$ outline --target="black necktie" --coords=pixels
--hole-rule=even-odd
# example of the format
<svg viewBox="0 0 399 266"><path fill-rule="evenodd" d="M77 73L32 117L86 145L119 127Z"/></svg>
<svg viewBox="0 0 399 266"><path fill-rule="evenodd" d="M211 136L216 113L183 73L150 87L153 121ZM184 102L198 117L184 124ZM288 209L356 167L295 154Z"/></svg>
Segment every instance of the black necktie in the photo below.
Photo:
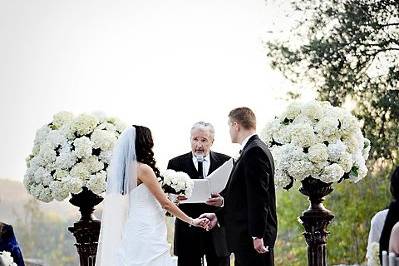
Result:
<svg viewBox="0 0 399 266"><path fill-rule="evenodd" d="M203 163L202 161L198 161L198 170L199 178L203 178L204 177L203 174Z"/></svg>

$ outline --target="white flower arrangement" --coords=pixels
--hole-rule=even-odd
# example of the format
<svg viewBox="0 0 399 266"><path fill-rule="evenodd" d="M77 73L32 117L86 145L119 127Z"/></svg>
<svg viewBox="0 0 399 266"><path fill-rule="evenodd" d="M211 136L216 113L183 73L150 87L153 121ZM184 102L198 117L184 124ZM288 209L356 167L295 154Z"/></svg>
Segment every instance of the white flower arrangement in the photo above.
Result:
<svg viewBox="0 0 399 266"><path fill-rule="evenodd" d="M27 169L24 179L24 183L29 193L38 199L45 202L49 202L55 199L61 201L68 197L70 193L78 193L82 191L82 187L86 187L95 193L100 194L105 191L106 185L106 171L110 161L113 147L119 136L126 126L121 121L116 118L98 114L83 114L76 116L68 112L61 112L54 115L51 123L42 127L37 131L31 155L26 159L27 163Z"/></svg>
<svg viewBox="0 0 399 266"><path fill-rule="evenodd" d="M173 170L169 169L167 169L162 173L158 180L162 187L165 192L168 193L181 196L184 196L188 198L191 196L193 190L194 182L185 172L177 172Z"/></svg>
<svg viewBox="0 0 399 266"><path fill-rule="evenodd" d="M284 113L268 123L262 133L262 138L268 145L273 155L275 162L275 182L276 186L288 189L293 185L294 180L301 181L308 177L318 179L326 183L339 182L343 179L348 179L353 182L357 182L366 176L367 172L366 161L369 155L370 147L370 141L363 137L359 121L345 109L333 106L327 102L312 101L304 104L296 102L289 105Z"/></svg>
<svg viewBox="0 0 399 266"><path fill-rule="evenodd" d="M367 265L370 266L381 266L379 255L380 246L378 242L371 242L368 248L366 258L367 256Z"/></svg>
<svg viewBox="0 0 399 266"><path fill-rule="evenodd" d="M14 262L13 257L12 257L10 252L4 251L0 251L0 265L9 266L16 266L18 265Z"/></svg>

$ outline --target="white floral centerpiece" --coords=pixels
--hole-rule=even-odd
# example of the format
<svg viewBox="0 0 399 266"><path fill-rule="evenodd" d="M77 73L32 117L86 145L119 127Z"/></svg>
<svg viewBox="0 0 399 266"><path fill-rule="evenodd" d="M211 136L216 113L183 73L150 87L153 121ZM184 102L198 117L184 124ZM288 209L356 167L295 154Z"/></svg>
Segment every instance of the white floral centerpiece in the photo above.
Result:
<svg viewBox="0 0 399 266"><path fill-rule="evenodd" d="M72 113L66 112L61 112L53 115L53 121L39 129L36 133L33 149L31 154L27 159L27 170L24 179L24 183L29 193L33 195L36 199L46 202L50 202L54 199L61 201L68 197L70 193L80 193L85 186L94 193L99 194L105 191L106 183L106 171L110 161L113 147L118 137L126 126L118 118L108 117L101 114L81 114L75 117Z"/></svg>
<svg viewBox="0 0 399 266"><path fill-rule="evenodd" d="M367 175L366 161L369 155L370 147L370 141L363 137L358 119L344 109L332 106L329 102L312 101L307 103L291 103L285 112L266 125L262 133L262 138L269 146L275 161L275 182L278 187L289 189L293 184L294 180L302 181L309 176L327 183L339 182L343 179L348 179L353 182L357 182Z"/></svg>
<svg viewBox="0 0 399 266"><path fill-rule="evenodd" d="M12 257L10 252L4 251L0 251L0 265L9 266L16 266L18 265L14 262L13 257Z"/></svg>
<svg viewBox="0 0 399 266"><path fill-rule="evenodd" d="M158 180L161 185L163 189L166 193L172 194L180 196L184 196L188 198L191 196L193 190L194 182L188 175L187 173L183 172L175 171L171 169L167 169L163 173L162 172L160 177L158 177Z"/></svg>

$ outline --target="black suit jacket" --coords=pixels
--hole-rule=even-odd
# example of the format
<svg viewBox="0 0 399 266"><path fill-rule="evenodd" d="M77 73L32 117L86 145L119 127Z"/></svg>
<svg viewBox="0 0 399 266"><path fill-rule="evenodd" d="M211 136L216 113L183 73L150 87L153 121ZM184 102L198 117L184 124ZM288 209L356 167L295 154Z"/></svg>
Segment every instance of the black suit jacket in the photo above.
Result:
<svg viewBox="0 0 399 266"><path fill-rule="evenodd" d="M186 255L190 253L197 256L204 251L204 244L200 240L204 235L209 233L200 228L192 227L176 218L175 226L174 249L174 253L178 256L184 253ZM172 170L185 172L193 179L198 179L199 175L197 169L196 169L192 159L192 153L190 152L174 158L169 161L167 169L174 169ZM198 203L193 204L180 204L179 208L189 216L195 218L199 217L201 214L209 212L215 212L217 208L206 204ZM226 243L226 238L223 227L219 229L213 230L211 232L216 253L220 257L227 256L229 255ZM210 165L208 174L214 171L230 158L229 156L219 153L211 151L210 154Z"/></svg>
<svg viewBox="0 0 399 266"><path fill-rule="evenodd" d="M275 197L274 174L274 165L272 156L265 143L261 141L257 135L251 137L246 145L243 149L240 156L235 164L226 187L222 193L224 200L224 208L217 213L218 217L225 226L229 250L233 252L254 247L252 237L263 238L266 246L273 247L276 239L277 231L277 221Z"/></svg>

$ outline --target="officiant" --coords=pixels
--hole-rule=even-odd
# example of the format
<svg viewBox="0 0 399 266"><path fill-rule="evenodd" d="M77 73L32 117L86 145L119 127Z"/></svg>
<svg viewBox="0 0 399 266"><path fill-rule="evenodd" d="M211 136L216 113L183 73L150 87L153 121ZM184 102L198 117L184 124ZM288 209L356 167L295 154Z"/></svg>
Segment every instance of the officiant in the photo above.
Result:
<svg viewBox="0 0 399 266"><path fill-rule="evenodd" d="M191 227L177 219L175 223L174 248L174 253L178 258L178 266L202 266L205 258L208 266L226 266L230 265L225 236L224 228L216 228L208 232L197 228ZM211 123L200 121L193 125L190 132L191 151L185 154L176 157L170 160L167 168L172 170L185 172L193 179L200 179L205 177L211 173L225 162L231 158L224 154L209 150L213 144L215 131ZM218 207L210 206L204 203L186 203L182 202L179 206L181 210L191 217L197 217L203 213L214 212Z"/></svg>

